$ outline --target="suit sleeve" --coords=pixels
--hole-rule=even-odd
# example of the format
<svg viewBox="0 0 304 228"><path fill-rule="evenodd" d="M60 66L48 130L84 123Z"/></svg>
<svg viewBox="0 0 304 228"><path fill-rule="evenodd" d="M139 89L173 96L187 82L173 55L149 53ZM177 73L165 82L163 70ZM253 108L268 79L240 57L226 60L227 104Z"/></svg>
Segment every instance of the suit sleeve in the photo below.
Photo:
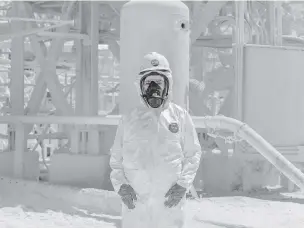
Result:
<svg viewBox="0 0 304 228"><path fill-rule="evenodd" d="M115 191L118 192L122 184L127 184L127 179L126 179L123 167L123 158L122 154L123 144L123 136L124 132L123 119L121 119L119 123L114 141L114 143L111 149L110 164L110 166L112 170L110 174L110 178Z"/></svg>
<svg viewBox="0 0 304 228"><path fill-rule="evenodd" d="M192 120L191 117L188 112L185 112L184 126L183 135L183 149L184 157L182 171L181 175L177 183L181 186L187 188L185 189L190 189L196 175L196 173L200 164L200 161L202 153L201 147L198 138L196 130Z"/></svg>

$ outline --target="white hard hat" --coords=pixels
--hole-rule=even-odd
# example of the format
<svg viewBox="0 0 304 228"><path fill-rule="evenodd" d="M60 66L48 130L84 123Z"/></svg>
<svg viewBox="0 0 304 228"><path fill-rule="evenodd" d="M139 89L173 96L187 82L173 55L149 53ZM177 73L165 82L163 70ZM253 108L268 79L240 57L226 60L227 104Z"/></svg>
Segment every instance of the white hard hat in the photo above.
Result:
<svg viewBox="0 0 304 228"><path fill-rule="evenodd" d="M151 71L166 71L171 73L171 71L169 63L167 59L162 55L156 52L152 52L145 55L141 63L140 72L140 74Z"/></svg>

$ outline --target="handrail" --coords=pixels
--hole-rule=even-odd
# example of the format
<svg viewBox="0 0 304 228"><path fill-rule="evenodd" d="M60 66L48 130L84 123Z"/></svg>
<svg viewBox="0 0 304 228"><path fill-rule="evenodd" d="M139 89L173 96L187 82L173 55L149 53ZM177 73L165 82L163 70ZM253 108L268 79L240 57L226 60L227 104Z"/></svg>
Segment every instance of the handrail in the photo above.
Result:
<svg viewBox="0 0 304 228"><path fill-rule="evenodd" d="M197 128L225 129L234 132L238 136L245 140L272 164L289 179L302 190L304 190L304 174L289 161L269 143L256 132L246 124L235 119L223 116L215 116L197 117L193 116L192 118L194 123ZM77 124L90 125L95 124L110 125L117 125L120 117L119 115L113 115L109 116L36 116L0 116L0 123L10 123L23 124L42 123L65 124Z"/></svg>
<svg viewBox="0 0 304 228"><path fill-rule="evenodd" d="M36 116L32 115L20 116L10 115L12 116L1 116L0 119L0 123L13 123L34 124L50 124L48 123L57 124L69 124L90 125L118 125L120 117L120 115L102 116L48 116Z"/></svg>

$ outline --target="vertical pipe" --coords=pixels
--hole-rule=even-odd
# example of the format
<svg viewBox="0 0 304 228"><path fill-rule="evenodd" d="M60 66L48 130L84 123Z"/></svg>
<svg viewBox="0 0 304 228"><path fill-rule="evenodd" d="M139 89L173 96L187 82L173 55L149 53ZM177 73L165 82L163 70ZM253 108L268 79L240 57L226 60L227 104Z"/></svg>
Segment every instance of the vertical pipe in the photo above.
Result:
<svg viewBox="0 0 304 228"><path fill-rule="evenodd" d="M17 37L12 40L11 57L11 67L10 88L10 99L12 107L11 113L15 115L23 115L24 113L24 44L23 37Z"/></svg>
<svg viewBox="0 0 304 228"><path fill-rule="evenodd" d="M245 41L244 38L245 31L244 30L244 20L245 2L243 1L236 1L234 2L235 6L236 22L235 35L234 37L235 41L234 49L235 59L235 79L236 77L235 84L235 115L234 113L235 118L241 121L242 121L243 117L243 111L242 102L243 102L242 98L243 94L243 71L244 57L243 50Z"/></svg>
<svg viewBox="0 0 304 228"><path fill-rule="evenodd" d="M16 125L15 123L16 141L14 155L14 177L17 178L23 178L24 172L24 161L25 143L25 129L23 124L21 123L17 123Z"/></svg>
<svg viewBox="0 0 304 228"><path fill-rule="evenodd" d="M11 115L24 115L24 37L19 36L12 39L12 43L11 52L11 74L10 88L11 110ZM22 178L23 176L24 152L25 150L24 126L21 124L16 124L11 135L16 136L12 139L14 146L14 176L18 178ZM19 31L23 29L23 22L13 21L12 26L13 31ZM20 12L18 6L19 2L12 1L12 8L14 15L18 16Z"/></svg>
<svg viewBox="0 0 304 228"><path fill-rule="evenodd" d="M75 111L76 115L80 115L82 114L83 102L83 95L82 97L83 91L83 86L82 77L83 77L82 72L82 57L83 53L82 46L82 40L76 40L78 41L74 41L76 53L76 85L75 92L76 94L75 99ZM84 15L83 12L83 3L79 1L78 7L78 11L77 26L80 30L82 32L83 23L82 19Z"/></svg>
<svg viewBox="0 0 304 228"><path fill-rule="evenodd" d="M235 84L233 89L234 95L234 107L233 118L237 119L241 121L243 120L243 98L242 100L243 92L243 75L244 69L243 71L244 59L244 41L245 43L244 36L245 33L244 28L244 21L245 1L234 1L235 11L236 25L234 35L234 42L235 42L233 50L234 51L235 63L234 67L235 71ZM234 153L236 154L241 151L240 145L238 143L234 143Z"/></svg>
<svg viewBox="0 0 304 228"><path fill-rule="evenodd" d="M280 1L275 1L276 7L276 26L277 30L276 35L276 45L281 46L282 46L283 43L282 42L283 29L282 26L283 19L282 16L283 18L282 11L282 2Z"/></svg>
<svg viewBox="0 0 304 228"><path fill-rule="evenodd" d="M91 85L90 86L90 115L98 115L99 107L98 103L99 93L99 86L98 82L99 78L99 66L98 68L99 61L98 57L99 57L98 49L99 39L99 2L91 1L90 4L90 10L91 14L90 23L90 28L91 48L90 52L91 58L90 57L91 63L90 61L91 66L90 73L90 81ZM99 144L99 133L97 128L93 126L90 126L86 136L86 140L87 144L86 145L87 149L90 154L96 154L100 153Z"/></svg>
<svg viewBox="0 0 304 228"><path fill-rule="evenodd" d="M91 114L93 115L97 115L98 113L98 93L99 89L98 82L99 76L98 63L99 63L98 59L98 55L99 33L99 2L92 1L90 2L91 6L91 29L90 33L91 41L91 92L90 90L91 96Z"/></svg>
<svg viewBox="0 0 304 228"><path fill-rule="evenodd" d="M82 49L81 58L81 74L82 82L81 86L82 88L82 92L81 97L82 95L83 102L81 107L82 115L87 115L87 116L91 115L91 92L90 94L91 86L91 47L87 45L86 46L82 40L81 45L81 51ZM80 31L83 33L90 35L91 17L86 15L91 15L91 10L90 3L84 1L83 3L82 1L78 3L82 5L81 16L81 27Z"/></svg>
<svg viewBox="0 0 304 228"><path fill-rule="evenodd" d="M271 1L267 2L267 9L268 21L269 39L270 45L276 45L276 11L276 3L274 1Z"/></svg>
<svg viewBox="0 0 304 228"><path fill-rule="evenodd" d="M76 56L76 67L75 74L76 72L75 93L75 113L78 117L82 114L83 102L83 90L82 83L83 85L82 78L82 57L83 53L82 46L82 40L77 40L75 41L74 41ZM76 154L79 153L81 145L79 144L81 143L80 136L81 138L80 126L78 125L74 125L71 134L71 152ZM82 23L83 11L83 7L82 2L79 2L78 7L78 19L77 17L76 24L78 28L79 28L81 32L83 21Z"/></svg>

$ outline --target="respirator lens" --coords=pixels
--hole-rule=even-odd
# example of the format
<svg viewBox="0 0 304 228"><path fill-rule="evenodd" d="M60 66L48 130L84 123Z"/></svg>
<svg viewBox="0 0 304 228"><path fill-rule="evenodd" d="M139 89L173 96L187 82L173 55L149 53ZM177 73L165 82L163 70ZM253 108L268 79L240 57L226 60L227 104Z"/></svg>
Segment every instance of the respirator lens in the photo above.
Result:
<svg viewBox="0 0 304 228"><path fill-rule="evenodd" d="M166 97L167 97L169 84L168 81L167 77L163 76L163 75L154 74L152 75L148 75L142 78L141 82L141 86L142 96L143 98L150 107L154 108L158 108L163 104Z"/></svg>

